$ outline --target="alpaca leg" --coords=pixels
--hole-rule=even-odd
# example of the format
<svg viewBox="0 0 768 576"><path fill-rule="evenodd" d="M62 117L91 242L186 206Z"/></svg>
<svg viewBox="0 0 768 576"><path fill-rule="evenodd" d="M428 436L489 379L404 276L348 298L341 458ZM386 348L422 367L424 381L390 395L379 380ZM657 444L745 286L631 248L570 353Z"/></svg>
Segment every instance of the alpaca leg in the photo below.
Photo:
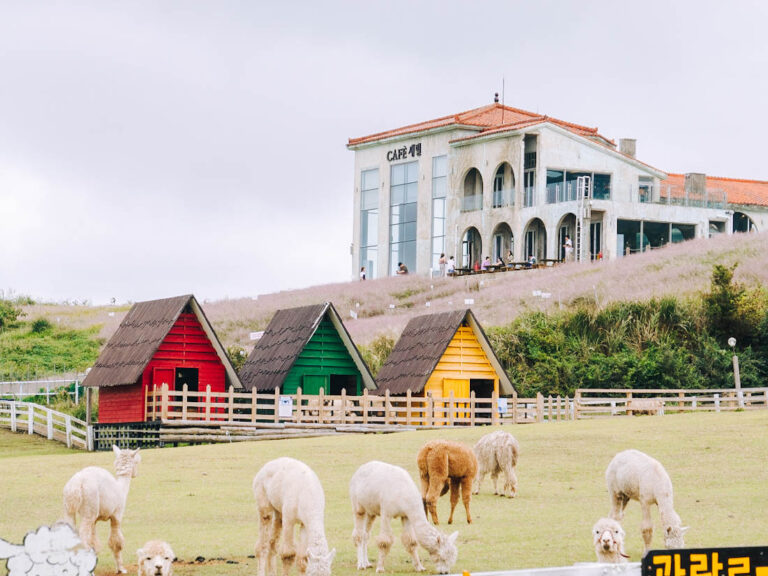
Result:
<svg viewBox="0 0 768 576"><path fill-rule="evenodd" d="M424 474L420 474L422 500L424 508L425 514L429 515L428 498L428 494L430 486L430 481L429 476Z"/></svg>
<svg viewBox="0 0 768 576"><path fill-rule="evenodd" d="M370 527L376 516L368 516L363 509L355 509L354 519L353 542L357 550L357 566L358 570L367 568L371 566L368 558L367 545L370 533Z"/></svg>
<svg viewBox="0 0 768 576"><path fill-rule="evenodd" d="M265 576L269 570L271 576L273 575L270 569L271 560L270 557L272 553L272 549L274 542L274 535L272 532L272 515L270 511L266 510L262 510L260 514L260 519L259 536L256 544L255 551L258 561L257 576Z"/></svg>
<svg viewBox="0 0 768 576"><path fill-rule="evenodd" d="M283 523L281 533L281 555L283 570L283 576L288 576L289 573L296 559L296 550L294 540L294 526L292 522L287 523Z"/></svg>
<svg viewBox="0 0 768 576"><path fill-rule="evenodd" d="M393 540L391 525L391 518L386 513L382 513L381 520L381 526L377 544L379 549L376 572L380 573L385 571L384 564L391 547Z"/></svg>
<svg viewBox="0 0 768 576"><path fill-rule="evenodd" d="M459 493L460 479L456 478L450 478L450 515L448 520L448 524L452 524L453 520L454 511L459 498Z"/></svg>
<svg viewBox="0 0 768 576"><path fill-rule="evenodd" d="M471 490L471 486L472 480L466 476L461 479L461 490L462 500L466 511L467 523L471 525L472 521L470 511Z"/></svg>
<svg viewBox="0 0 768 576"><path fill-rule="evenodd" d="M486 473L482 472L477 474L474 482L473 491L474 494L479 494L480 486L482 483L485 477Z"/></svg>
<svg viewBox="0 0 768 576"><path fill-rule="evenodd" d="M499 494L498 487L498 477L499 475L498 470L494 470L491 474L491 478L493 483L494 489L494 495L498 495Z"/></svg>
<svg viewBox="0 0 768 576"><path fill-rule="evenodd" d="M505 469L505 495L508 497L513 498L516 496L517 486L517 479L515 471L513 466L507 466Z"/></svg>
<svg viewBox="0 0 768 576"><path fill-rule="evenodd" d="M307 531L302 523L299 527L299 536L296 557L296 563L300 574L305 574L307 569L308 559L308 540Z"/></svg>
<svg viewBox="0 0 768 576"><path fill-rule="evenodd" d="M621 493L613 493L611 497L611 510L610 517L615 520L619 522L623 521L624 511L629 499L625 495Z"/></svg>
<svg viewBox="0 0 768 576"><path fill-rule="evenodd" d="M651 547L653 532L653 526L650 509L650 505L642 505L642 516L641 527L644 544L644 549L643 556Z"/></svg>
<svg viewBox="0 0 768 576"><path fill-rule="evenodd" d="M98 552L98 543L95 528L95 524L96 520L81 515L81 522L79 530L79 536L84 545Z"/></svg>
<svg viewBox="0 0 768 576"><path fill-rule="evenodd" d="M409 520L404 517L402 521L402 527L401 540L406 551L410 554L412 559L413 569L418 572L424 571L425 569L419 558L418 551L418 543L415 532Z"/></svg>
<svg viewBox="0 0 768 576"><path fill-rule="evenodd" d="M124 537L120 528L120 521L115 518L110 518L111 528L109 540L109 546L113 553L115 559L117 572L124 575L127 571L123 565L122 560L122 550L124 546Z"/></svg>
<svg viewBox="0 0 768 576"><path fill-rule="evenodd" d="M440 481L433 477L425 497L425 509L428 514L431 514L432 520L435 525L439 525L439 522L436 504L439 496L444 486L444 482Z"/></svg>

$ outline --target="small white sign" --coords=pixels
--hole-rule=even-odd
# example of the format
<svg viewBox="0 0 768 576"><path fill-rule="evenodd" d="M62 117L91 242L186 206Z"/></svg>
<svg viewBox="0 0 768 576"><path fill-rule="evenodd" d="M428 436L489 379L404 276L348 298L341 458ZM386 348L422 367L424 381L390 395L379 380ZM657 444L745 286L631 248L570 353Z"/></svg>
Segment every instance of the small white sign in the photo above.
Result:
<svg viewBox="0 0 768 576"><path fill-rule="evenodd" d="M542 295L540 294L543 293L539 290L535 290L531 292L534 297L538 297Z"/></svg>
<svg viewBox="0 0 768 576"><path fill-rule="evenodd" d="M506 398L499 398L498 401L498 413L501 414L506 414L508 411L508 399Z"/></svg>
<svg viewBox="0 0 768 576"><path fill-rule="evenodd" d="M464 304L467 305L474 305L474 299L472 298L467 298L465 299L464 300Z"/></svg>
<svg viewBox="0 0 768 576"><path fill-rule="evenodd" d="M356 319L358 318L358 314L354 310L350 310L350 317L354 319Z"/></svg>
<svg viewBox="0 0 768 576"><path fill-rule="evenodd" d="M249 336L250 340L258 340L264 335L264 331L256 331L258 332L253 332L249 333Z"/></svg>
<svg viewBox="0 0 768 576"><path fill-rule="evenodd" d="M547 299L551 298L551 293L546 292L542 292L541 294L541 298L543 299Z"/></svg>
<svg viewBox="0 0 768 576"><path fill-rule="evenodd" d="M431 302L429 301L428 300L425 304L426 307L430 307L431 306Z"/></svg>
<svg viewBox="0 0 768 576"><path fill-rule="evenodd" d="M279 401L278 413L279 417L284 418L291 418L292 414L293 402L292 397L288 396L280 396Z"/></svg>
<svg viewBox="0 0 768 576"><path fill-rule="evenodd" d="M394 304L390 304L389 307L389 309L395 309L395 305Z"/></svg>
<svg viewBox="0 0 768 576"><path fill-rule="evenodd" d="M114 317L115 315L115 313L113 312L109 312L108 315L110 317Z"/></svg>

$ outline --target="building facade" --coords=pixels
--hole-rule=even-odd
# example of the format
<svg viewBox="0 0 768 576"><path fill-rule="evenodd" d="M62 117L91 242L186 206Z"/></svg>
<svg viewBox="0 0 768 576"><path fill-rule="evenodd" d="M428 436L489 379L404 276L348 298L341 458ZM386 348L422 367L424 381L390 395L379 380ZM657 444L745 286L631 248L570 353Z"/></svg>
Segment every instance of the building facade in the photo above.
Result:
<svg viewBox="0 0 768 576"><path fill-rule="evenodd" d="M488 106L389 131L348 140L348 148L355 152L354 226L352 252L352 273L355 278L364 265L369 279L396 274L400 262L418 274L437 274L440 255L454 256L457 267L470 267L485 257L506 261L566 259L566 235L574 247L568 256L581 261L599 258L617 258L673 242L731 232L763 230L768 224L768 183L707 177L703 174L668 174L636 159L634 139L621 139L618 145L591 128L505 106L496 101Z"/></svg>

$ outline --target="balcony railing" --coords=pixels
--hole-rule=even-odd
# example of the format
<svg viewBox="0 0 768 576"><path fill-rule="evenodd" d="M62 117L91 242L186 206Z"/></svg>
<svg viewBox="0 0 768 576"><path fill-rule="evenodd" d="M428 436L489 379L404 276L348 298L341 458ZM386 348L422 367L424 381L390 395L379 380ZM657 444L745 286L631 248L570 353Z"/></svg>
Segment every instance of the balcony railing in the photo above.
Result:
<svg viewBox="0 0 768 576"><path fill-rule="evenodd" d="M463 197L462 212L482 210L482 195L470 195Z"/></svg>
<svg viewBox="0 0 768 576"><path fill-rule="evenodd" d="M524 193L524 207L531 207L535 205L535 187L531 186L525 188Z"/></svg>
<svg viewBox="0 0 768 576"><path fill-rule="evenodd" d="M501 190L494 190L493 195L493 201L492 208L499 208L509 206L514 206L514 189L505 189Z"/></svg>
<svg viewBox="0 0 768 576"><path fill-rule="evenodd" d="M667 185L662 185L658 187L650 186L645 186L635 189L635 200L640 203L650 203L672 205L676 206L697 207L715 209L725 209L727 205L727 195L724 190L708 188L701 192L686 191L684 187Z"/></svg>

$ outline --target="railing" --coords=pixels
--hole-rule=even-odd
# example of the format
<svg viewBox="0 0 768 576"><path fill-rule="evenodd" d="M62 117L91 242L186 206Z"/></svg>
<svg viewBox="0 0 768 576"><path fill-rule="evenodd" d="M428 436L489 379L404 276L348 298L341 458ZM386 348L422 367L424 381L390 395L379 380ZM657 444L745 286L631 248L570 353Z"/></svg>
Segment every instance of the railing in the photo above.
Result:
<svg viewBox="0 0 768 576"><path fill-rule="evenodd" d="M578 389L574 398L574 418L579 419L612 416L626 414L648 413L660 415L674 413L735 411L741 409L738 396L735 389L705 389L691 390L669 389L634 389L626 390L604 389ZM768 409L768 388L747 388L742 390L744 410Z"/></svg>
<svg viewBox="0 0 768 576"><path fill-rule="evenodd" d="M524 207L531 207L535 205L535 186L527 186L524 190Z"/></svg>
<svg viewBox="0 0 768 576"><path fill-rule="evenodd" d="M632 190L632 195L638 203L650 203L691 207L697 207L719 209L725 209L727 205L727 195L724 190L717 188L708 188L700 192L686 191L684 187L663 184L658 187L646 185Z"/></svg>
<svg viewBox="0 0 768 576"><path fill-rule="evenodd" d="M514 206L514 189L504 189L502 190L494 190L493 195L493 202L492 207L497 208L509 206Z"/></svg>
<svg viewBox="0 0 768 576"><path fill-rule="evenodd" d="M468 195L463 197L462 202L462 211L476 211L482 209L482 195Z"/></svg>
<svg viewBox="0 0 768 576"><path fill-rule="evenodd" d="M24 381L0 381L0 398L7 397L11 399L15 398L20 400L29 397L42 396L46 396L46 403L49 403L51 396L57 396L69 385L74 384L74 390L66 393L72 396L75 403L79 401L82 386L80 382L82 378L67 379L28 380Z"/></svg>
<svg viewBox="0 0 768 576"><path fill-rule="evenodd" d="M85 422L70 415L61 413L37 404L32 403L0 400L0 426L7 428L14 432L24 432L41 435L50 440L55 440L63 443L70 447L74 447L89 450L93 449L92 430Z"/></svg>

